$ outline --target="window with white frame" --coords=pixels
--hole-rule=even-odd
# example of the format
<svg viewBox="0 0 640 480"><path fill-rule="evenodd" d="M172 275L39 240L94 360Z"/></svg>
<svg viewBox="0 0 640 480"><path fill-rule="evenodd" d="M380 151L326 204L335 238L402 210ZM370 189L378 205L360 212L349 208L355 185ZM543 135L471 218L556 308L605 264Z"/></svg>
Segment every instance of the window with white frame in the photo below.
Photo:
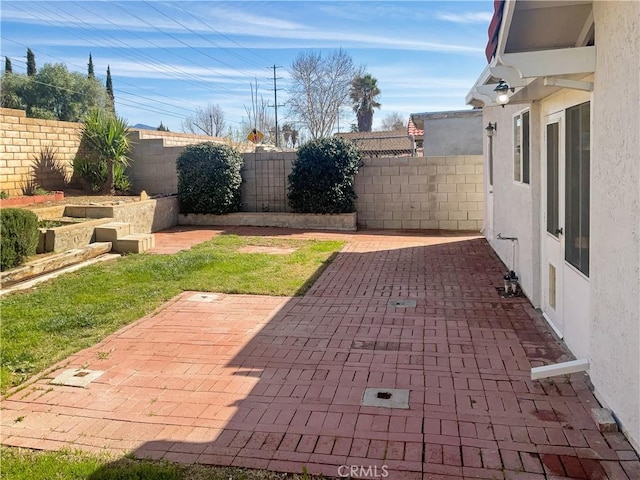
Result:
<svg viewBox="0 0 640 480"><path fill-rule="evenodd" d="M530 111L525 111L518 114L513 117L514 160L514 180L519 183L530 184Z"/></svg>

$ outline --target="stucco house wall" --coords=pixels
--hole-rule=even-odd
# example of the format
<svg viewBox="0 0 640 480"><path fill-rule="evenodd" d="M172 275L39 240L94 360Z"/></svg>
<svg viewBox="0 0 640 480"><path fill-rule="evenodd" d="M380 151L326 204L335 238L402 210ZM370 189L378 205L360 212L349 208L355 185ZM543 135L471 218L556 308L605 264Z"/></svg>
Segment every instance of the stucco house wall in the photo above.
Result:
<svg viewBox="0 0 640 480"><path fill-rule="evenodd" d="M431 113L423 115L424 127L424 155L428 157L437 156L478 155L482 153L483 134L482 125L482 110L473 110L472 111Z"/></svg>
<svg viewBox="0 0 640 480"><path fill-rule="evenodd" d="M596 396L603 406L611 410L630 442L640 451L640 58L640 1L600 2L595 1L591 4L595 31L595 67L592 74L583 74L575 79L593 84L593 92L577 88L562 88L545 96L537 89L517 91L515 100L503 108L493 104L484 107L483 127L489 122L498 124L493 140L494 179L492 189L485 177L485 235L502 260L509 264L512 255L510 243L497 240L498 234L518 237L516 270L524 290L536 307L544 303L545 268L549 258L546 251L546 162L545 141L546 123L560 120L561 143L566 127L566 109L586 102L590 103L589 252L589 270L586 276L570 266L564 266L560 290L564 340L576 357L590 359L589 374ZM531 148L531 183L529 187L513 182L513 115L526 108L530 108ZM489 140L484 138L485 171L488 172ZM481 75L480 85L494 82ZM488 98L477 91L483 103ZM563 252L559 258L565 265ZM560 226L567 226L562 217Z"/></svg>
<svg viewBox="0 0 640 480"><path fill-rule="evenodd" d="M591 379L595 386L596 396L617 415L637 450L640 445L640 56L640 2L593 2L597 44L597 68L595 78L593 109L593 151L591 169L591 268L594 273L591 277Z"/></svg>
<svg viewBox="0 0 640 480"><path fill-rule="evenodd" d="M522 104L503 107L485 107L484 112L484 126L490 122L497 125L492 142L494 167L493 188L489 188L489 174L485 176L485 226L489 224L488 218L492 216L492 226L484 230L485 236L502 261L517 273L523 291L537 308L540 304L540 227L539 216L540 194L540 175L539 148L533 140L539 129L537 122L532 121L531 170L531 184L525 184L514 181L513 138L513 116L526 109L530 110L532 119L539 114L539 105ZM489 149L490 142L485 137L484 146L485 172L489 171L488 163L490 154ZM498 239L499 233L506 237L516 237L515 250L515 263L513 257L514 246L511 241ZM493 201L489 200L490 191L493 191Z"/></svg>
<svg viewBox="0 0 640 480"><path fill-rule="evenodd" d="M482 128L483 114L481 109L468 110L416 113L411 114L410 119L413 124L413 128L423 130L423 144L424 150L423 155L427 157L481 155L483 150L483 132Z"/></svg>

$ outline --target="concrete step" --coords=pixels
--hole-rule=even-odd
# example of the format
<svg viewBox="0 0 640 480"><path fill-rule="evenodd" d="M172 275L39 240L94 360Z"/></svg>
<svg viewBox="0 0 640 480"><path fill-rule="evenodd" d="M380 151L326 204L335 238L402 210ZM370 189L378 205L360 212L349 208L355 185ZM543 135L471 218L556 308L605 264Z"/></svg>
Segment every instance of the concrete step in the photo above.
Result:
<svg viewBox="0 0 640 480"><path fill-rule="evenodd" d="M155 246L155 236L152 234L131 234L124 237L120 238L115 242L113 250L119 253L143 253Z"/></svg>
<svg viewBox="0 0 640 480"><path fill-rule="evenodd" d="M110 222L95 228L95 237L97 242L111 242L115 244L117 240L131 234L131 226L129 223L121 222Z"/></svg>

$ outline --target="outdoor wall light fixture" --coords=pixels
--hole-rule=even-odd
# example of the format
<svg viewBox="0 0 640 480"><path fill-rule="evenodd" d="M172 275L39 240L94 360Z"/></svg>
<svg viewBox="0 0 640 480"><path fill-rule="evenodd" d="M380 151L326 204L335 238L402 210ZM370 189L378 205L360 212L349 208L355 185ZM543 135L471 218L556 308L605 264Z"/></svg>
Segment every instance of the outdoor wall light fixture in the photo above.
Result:
<svg viewBox="0 0 640 480"><path fill-rule="evenodd" d="M489 138L493 137L495 133L497 130L497 122L489 122L487 126L488 127L485 127L486 134Z"/></svg>
<svg viewBox="0 0 640 480"><path fill-rule="evenodd" d="M496 102L503 107L509 102L509 90L514 93L515 89L514 88L510 88L507 82L501 79L496 87L495 87L493 91L497 93Z"/></svg>

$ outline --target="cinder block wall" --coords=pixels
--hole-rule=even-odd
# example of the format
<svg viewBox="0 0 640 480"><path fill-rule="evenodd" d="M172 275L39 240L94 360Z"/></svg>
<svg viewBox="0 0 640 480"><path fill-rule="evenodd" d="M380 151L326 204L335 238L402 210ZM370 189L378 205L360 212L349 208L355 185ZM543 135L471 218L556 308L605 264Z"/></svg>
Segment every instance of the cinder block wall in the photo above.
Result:
<svg viewBox="0 0 640 480"><path fill-rule="evenodd" d="M149 194L169 194L177 192L176 160L185 146L165 146L163 138L140 139L136 130L133 134L134 147L130 155L132 161L127 169L127 173L132 183L132 191L138 193L144 190Z"/></svg>
<svg viewBox="0 0 640 480"><path fill-rule="evenodd" d="M364 160L365 166L361 168L356 178L355 186L358 197L356 204L359 225L365 228L409 229L480 230L483 225L483 157L479 155L469 156L437 157L392 157L368 158Z"/></svg>
<svg viewBox="0 0 640 480"><path fill-rule="evenodd" d="M149 194L171 194L177 192L177 179L176 162L177 158L182 152L185 146L208 141L226 143L226 139L183 133L168 132L145 130L132 130L131 137L133 148L130 156L132 160L127 172L132 183L132 191L138 193L144 190Z"/></svg>
<svg viewBox="0 0 640 480"><path fill-rule="evenodd" d="M80 124L71 122L64 122L31 118L27 118L25 111L12 109L0 108L0 190L6 191L11 195L22 195L24 185L31 179L35 180L39 186L49 190L62 189L72 173L71 162L78 150L80 143ZM53 163L41 161L40 155L46 147L51 147L55 153L55 159Z"/></svg>
<svg viewBox="0 0 640 480"><path fill-rule="evenodd" d="M5 190L11 195L21 195L27 182L32 179L40 186L48 190L63 189L73 173L72 162L80 146L81 123L27 118L24 110L0 108L0 190ZM130 175L135 189L140 190L145 189L151 193L175 193L177 189L175 169L175 160L185 145L207 141L224 141L220 138L181 133L134 129L131 133L133 148L130 156L133 160L130 171ZM41 152L47 147L51 147L55 153L55 160L53 164L39 161Z"/></svg>
<svg viewBox="0 0 640 480"><path fill-rule="evenodd" d="M287 212L291 211L287 203L287 180L292 168L292 163L296 157L296 152L265 152L263 153L250 153L244 154L244 163L242 171L243 180L242 191L242 210L248 212Z"/></svg>

